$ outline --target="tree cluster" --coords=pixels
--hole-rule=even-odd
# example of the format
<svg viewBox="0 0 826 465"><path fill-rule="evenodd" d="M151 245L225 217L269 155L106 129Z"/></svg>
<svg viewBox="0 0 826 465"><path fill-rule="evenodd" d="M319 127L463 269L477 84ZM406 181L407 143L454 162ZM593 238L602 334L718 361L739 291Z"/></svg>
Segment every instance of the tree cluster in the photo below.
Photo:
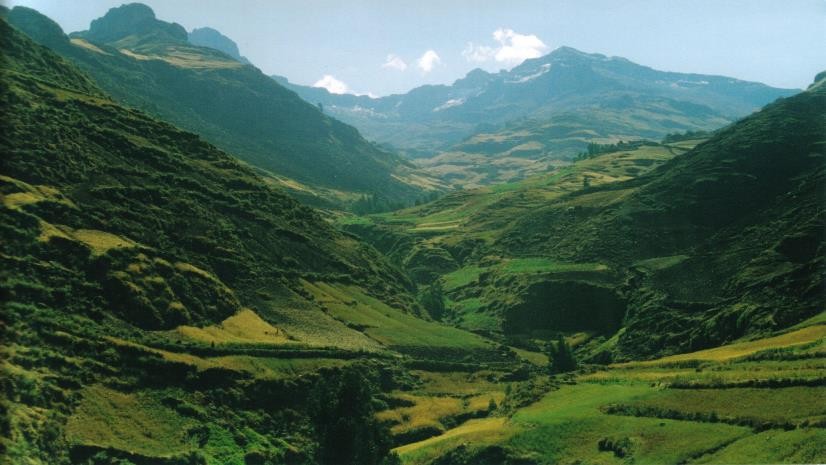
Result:
<svg viewBox="0 0 826 465"><path fill-rule="evenodd" d="M555 343L550 343L548 346L548 353L550 364L550 372L553 374L559 374L574 371L577 367L577 362L573 351L561 334Z"/></svg>

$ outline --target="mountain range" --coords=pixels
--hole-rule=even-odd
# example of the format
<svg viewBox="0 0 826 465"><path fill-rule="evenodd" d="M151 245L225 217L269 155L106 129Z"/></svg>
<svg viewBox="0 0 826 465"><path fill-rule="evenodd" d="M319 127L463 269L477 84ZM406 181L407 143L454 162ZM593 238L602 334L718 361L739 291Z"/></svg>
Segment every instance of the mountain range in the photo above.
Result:
<svg viewBox="0 0 826 465"><path fill-rule="evenodd" d="M294 85L281 77L273 77L309 102L322 104L327 113L356 126L369 138L418 159L419 166L455 185L469 187L517 179L545 170L585 149L589 142L611 143L623 140L646 138L658 140L670 133L692 130L713 130L748 114L777 98L794 94L798 90L773 88L763 84L718 76L657 71L622 58L582 52L569 47L561 47L547 55L525 61L515 68L492 74L477 68L451 85L429 85L413 89L407 93L374 99L366 96L332 94L325 89Z"/></svg>

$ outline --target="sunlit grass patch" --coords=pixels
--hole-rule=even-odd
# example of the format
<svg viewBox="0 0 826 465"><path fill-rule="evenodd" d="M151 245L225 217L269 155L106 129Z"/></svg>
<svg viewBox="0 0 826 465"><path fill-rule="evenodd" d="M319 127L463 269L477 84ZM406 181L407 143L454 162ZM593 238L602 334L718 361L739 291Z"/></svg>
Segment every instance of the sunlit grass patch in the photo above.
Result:
<svg viewBox="0 0 826 465"><path fill-rule="evenodd" d="M820 428L802 428L790 431L776 430L771 430L748 436L738 440L721 449L700 457L689 463L706 464L745 464L768 463L824 463L826 459L826 429Z"/></svg>
<svg viewBox="0 0 826 465"><path fill-rule="evenodd" d="M73 230L70 235L74 238L89 246L95 255L101 255L112 249L121 248L126 248L137 247L136 243L129 239L124 237L98 230L83 229Z"/></svg>
<svg viewBox="0 0 826 465"><path fill-rule="evenodd" d="M500 417L487 418L471 420L455 428L446 431L441 435L394 449L400 456L404 464L421 464L428 463L435 458L456 447L461 444L468 444L479 445L496 443L512 433L508 426L508 419Z"/></svg>
<svg viewBox="0 0 826 465"><path fill-rule="evenodd" d="M689 258L687 255L677 255L671 256L658 257L642 260L633 264L636 266L647 270L654 271L665 269L676 265L684 261Z"/></svg>
<svg viewBox="0 0 826 465"><path fill-rule="evenodd" d="M504 387L501 383L497 383L490 380L491 371L482 371L470 373L458 372L441 372L419 371L411 371L411 373L422 380L423 384L414 391L418 393L433 395L438 395L469 396L503 391Z"/></svg>
<svg viewBox="0 0 826 465"><path fill-rule="evenodd" d="M642 398L651 392L650 387L642 385L614 386L603 386L584 384L564 387L549 393L540 401L519 411L513 416L512 421L518 428L516 433L505 442L518 455L553 463L579 460L589 463L622 463L621 459L609 451L600 451L597 445L600 440L606 438L616 442L626 440L630 445L629 453L636 463L677 463L709 449L749 434L749 429L735 426L648 418L616 417L602 413L600 407L605 404Z"/></svg>
<svg viewBox="0 0 826 465"><path fill-rule="evenodd" d="M486 268L477 266L466 266L443 276L443 279L445 283L445 290L451 290L464 286L478 280L480 274L486 270Z"/></svg>
<svg viewBox="0 0 826 465"><path fill-rule="evenodd" d="M262 319L253 311L249 309L243 309L238 313L228 318L219 324L201 328L189 326L180 326L175 330L181 335L187 338L207 343L217 344L230 343L269 343L276 344L288 342L289 339L284 331L271 325Z"/></svg>
<svg viewBox="0 0 826 465"><path fill-rule="evenodd" d="M469 350L489 348L488 342L475 334L442 324L423 320L391 307L374 298L368 296L359 289L351 286L342 287L321 283L308 284L307 287L326 308L333 317L358 327L373 339L391 347L402 348L406 347L447 348L465 349Z"/></svg>
<svg viewBox="0 0 826 465"><path fill-rule="evenodd" d="M66 439L70 444L89 445L105 448L109 447L152 457L167 457L185 452L192 448L187 435L187 430L197 425L194 420L183 417L151 396L135 393L123 393L96 384L83 390L82 400L66 425Z"/></svg>
<svg viewBox="0 0 826 465"><path fill-rule="evenodd" d="M814 325L776 336L762 339L735 343L711 349L665 357L651 361L641 362L630 362L637 365L652 365L690 360L702 360L723 361L745 356L764 350L787 347L815 342L826 337L826 325Z"/></svg>
<svg viewBox="0 0 826 465"><path fill-rule="evenodd" d="M444 431L443 425L439 421L443 418L458 415L464 410L463 402L460 398L448 396L420 396L405 394L401 394L397 397L415 404L409 407L402 407L381 412L377 415L380 420L394 422L390 433L397 434L412 430L428 427Z"/></svg>
<svg viewBox="0 0 826 465"><path fill-rule="evenodd" d="M785 388L765 389L743 388L717 389L671 389L655 391L644 398L625 404L632 409L637 408L641 411L660 412L678 412L687 416L700 414L706 417L712 415L722 420L733 420L742 419L756 422L771 422L777 424L798 424L805 421L816 421L826 418L826 388L797 386Z"/></svg>

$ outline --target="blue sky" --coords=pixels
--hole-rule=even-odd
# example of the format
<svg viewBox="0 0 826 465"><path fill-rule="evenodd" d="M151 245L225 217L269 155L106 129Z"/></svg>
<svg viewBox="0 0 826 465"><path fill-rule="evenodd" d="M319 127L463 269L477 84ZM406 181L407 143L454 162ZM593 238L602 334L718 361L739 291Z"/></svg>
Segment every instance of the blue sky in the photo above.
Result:
<svg viewBox="0 0 826 465"><path fill-rule="evenodd" d="M625 57L635 62L663 70L725 75L782 87L805 88L816 73L826 68L826 0L706 0L558 1L520 0L502 1L428 0L406 1L378 0L345 1L319 0L144 0L162 20L178 22L188 29L212 26L237 42L242 53L267 74L282 74L295 83L324 85L333 90L378 95L402 92L423 84L450 83L477 66L490 71L513 67L521 60L566 45L585 51ZM89 23L123 0L5 0L6 6L23 5L38 9L58 22L68 32L86 29Z"/></svg>

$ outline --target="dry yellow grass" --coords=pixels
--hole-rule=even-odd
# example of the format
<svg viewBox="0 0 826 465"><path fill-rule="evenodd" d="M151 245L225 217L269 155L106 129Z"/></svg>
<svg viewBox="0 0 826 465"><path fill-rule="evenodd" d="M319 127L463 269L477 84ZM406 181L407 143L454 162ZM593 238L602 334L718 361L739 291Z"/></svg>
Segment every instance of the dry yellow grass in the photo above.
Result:
<svg viewBox="0 0 826 465"><path fill-rule="evenodd" d="M114 448L153 457L167 457L190 450L190 446L185 430L194 422L180 416L154 399L140 394L129 394L116 391L100 385L84 388L82 401L68 421L66 427L66 439L71 444L79 444Z"/></svg>
<svg viewBox="0 0 826 465"><path fill-rule="evenodd" d="M183 50L179 50L172 47L166 50L166 54L162 55L144 55L125 48L118 50L122 54L138 60L161 60L178 67L183 68L237 68L244 65L236 61L227 59L223 60L217 58L209 59L200 53Z"/></svg>
<svg viewBox="0 0 826 465"><path fill-rule="evenodd" d="M458 415L464 411L462 400L454 397L442 396L420 396L404 394L398 397L416 404L410 407L404 407L380 412L376 417L383 421L392 421L396 424L391 428L391 432L395 434L425 427L433 427L443 431L443 426L439 420L443 418Z"/></svg>
<svg viewBox="0 0 826 465"><path fill-rule="evenodd" d="M416 391L433 395L443 395L466 396L494 392L501 392L504 387L502 384L489 381L488 377L491 372L481 371L473 373L455 372L442 372L412 371L411 373L423 381L423 385Z"/></svg>
<svg viewBox="0 0 826 465"><path fill-rule="evenodd" d="M72 232L71 236L90 247L94 255L101 255L112 249L119 248L129 248L137 246L136 243L124 237L98 230L84 229L79 229Z"/></svg>
<svg viewBox="0 0 826 465"><path fill-rule="evenodd" d="M508 422L507 418L499 417L471 420L457 427L449 430L440 435L396 448L394 451L400 454L405 463L425 463L430 458L436 457L456 446L457 442L480 442L491 443L512 433L505 431L505 427ZM428 457L414 457L415 452L426 448Z"/></svg>
<svg viewBox="0 0 826 465"><path fill-rule="evenodd" d="M238 313L228 318L219 324L201 328L189 326L180 326L175 330L181 335L187 338L203 342L219 344L226 343L267 343L278 344L287 342L289 339L284 331L271 325L262 319L253 311L249 309L243 309Z"/></svg>
<svg viewBox="0 0 826 465"><path fill-rule="evenodd" d="M99 54L110 55L110 54L104 51L95 45L83 39L79 38L73 38L69 40L72 44Z"/></svg>
<svg viewBox="0 0 826 465"><path fill-rule="evenodd" d="M11 209L19 209L27 205L40 202L46 200L63 204L73 208L77 208L75 204L67 198L57 189L51 186L41 185L32 185L10 177L0 175L0 183L7 183L13 185L21 191L0 196L5 207Z"/></svg>
<svg viewBox="0 0 826 465"><path fill-rule="evenodd" d="M736 343L696 352L675 355L644 362L629 362L617 366L644 365L653 365L690 360L723 361L745 356L764 350L787 347L815 342L826 337L826 325L815 325L772 337L751 341Z"/></svg>
<svg viewBox="0 0 826 465"><path fill-rule="evenodd" d="M137 243L129 239L103 231L97 230L82 229L74 230L68 226L60 225L56 225L40 220L39 225L41 230L37 240L43 242L47 242L54 237L58 237L83 243L90 249L93 255L102 255L112 249L119 248L127 248L138 247Z"/></svg>

